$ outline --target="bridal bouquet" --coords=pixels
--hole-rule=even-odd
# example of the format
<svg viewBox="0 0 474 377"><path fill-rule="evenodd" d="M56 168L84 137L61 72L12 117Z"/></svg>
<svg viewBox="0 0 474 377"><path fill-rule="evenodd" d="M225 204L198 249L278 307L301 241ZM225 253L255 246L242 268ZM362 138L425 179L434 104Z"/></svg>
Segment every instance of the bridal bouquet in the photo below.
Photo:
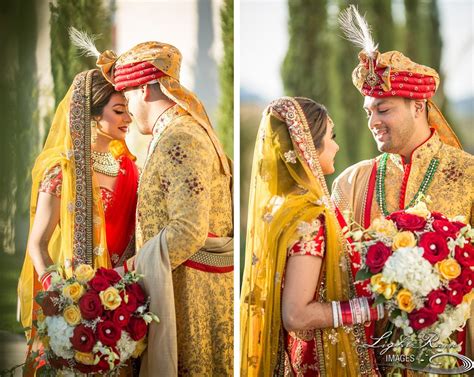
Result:
<svg viewBox="0 0 474 377"><path fill-rule="evenodd" d="M138 283L140 276L128 271L122 278L115 270L102 268L95 271L89 265L80 265L75 270L73 276L67 279L63 277L60 270L52 276L50 290L40 292L35 298L41 308L38 318L34 324L37 329L37 334L44 347L43 360L44 358L43 375L55 375L60 371L61 375L74 375L91 373L110 374L117 371L128 359L137 357L146 349L146 336L149 323L154 320L160 322L156 316L148 311L149 300Z"/></svg>
<svg viewBox="0 0 474 377"><path fill-rule="evenodd" d="M406 210L395 212L385 218L376 218L367 230L357 230L347 233L353 238L355 247L361 254L361 265L355 279L359 281L368 281L368 287L375 297L375 303L383 303L390 314L390 322L403 332L405 340L409 338L412 349L430 339L430 344L440 346L444 352L460 350L459 345L449 339L453 332L463 327L470 314L470 303L474 295L474 229L457 219L450 220L440 213L428 211L425 202L419 201L416 206Z"/></svg>

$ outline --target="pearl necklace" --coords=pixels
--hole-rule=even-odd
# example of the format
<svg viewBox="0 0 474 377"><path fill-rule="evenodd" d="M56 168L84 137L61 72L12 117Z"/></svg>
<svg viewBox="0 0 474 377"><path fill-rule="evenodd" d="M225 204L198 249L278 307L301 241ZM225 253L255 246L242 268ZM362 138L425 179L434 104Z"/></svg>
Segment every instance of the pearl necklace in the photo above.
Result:
<svg viewBox="0 0 474 377"><path fill-rule="evenodd" d="M387 211L386 203L385 182L387 159L388 161L388 153L384 153L381 158L379 166L377 167L376 184L376 199L379 206L384 216L387 216L391 213ZM433 178L439 164L439 158L433 157L430 162L427 170L419 187L417 192L413 198L410 202L405 208L406 209L413 206L418 198L420 194L425 194Z"/></svg>
<svg viewBox="0 0 474 377"><path fill-rule="evenodd" d="M96 172L112 177L118 176L120 165L110 152L99 152L92 150L91 155L93 163L93 170Z"/></svg>

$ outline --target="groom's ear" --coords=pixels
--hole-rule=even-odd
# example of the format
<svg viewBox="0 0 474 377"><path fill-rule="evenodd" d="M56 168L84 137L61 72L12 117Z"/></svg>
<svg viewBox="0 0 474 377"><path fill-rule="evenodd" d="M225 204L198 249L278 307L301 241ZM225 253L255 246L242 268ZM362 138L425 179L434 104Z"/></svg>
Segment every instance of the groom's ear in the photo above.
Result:
<svg viewBox="0 0 474 377"><path fill-rule="evenodd" d="M143 85L142 87L141 85L141 90L142 98L143 100L148 102L149 101L152 99L152 91L149 85Z"/></svg>

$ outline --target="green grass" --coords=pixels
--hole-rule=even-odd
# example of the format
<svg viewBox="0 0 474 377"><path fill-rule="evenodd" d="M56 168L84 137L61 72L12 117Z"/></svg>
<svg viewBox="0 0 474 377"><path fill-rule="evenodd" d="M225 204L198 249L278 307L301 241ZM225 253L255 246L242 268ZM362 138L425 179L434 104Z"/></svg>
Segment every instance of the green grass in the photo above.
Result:
<svg viewBox="0 0 474 377"><path fill-rule="evenodd" d="M18 280L23 261L23 255L10 255L0 251L0 330L21 334L24 332L20 324L16 319L17 307L17 288Z"/></svg>

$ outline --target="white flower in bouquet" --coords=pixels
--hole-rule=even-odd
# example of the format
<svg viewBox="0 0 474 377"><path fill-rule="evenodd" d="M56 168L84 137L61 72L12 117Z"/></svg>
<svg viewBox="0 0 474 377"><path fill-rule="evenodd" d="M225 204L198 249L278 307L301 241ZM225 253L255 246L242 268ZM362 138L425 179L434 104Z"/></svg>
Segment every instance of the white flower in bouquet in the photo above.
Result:
<svg viewBox="0 0 474 377"><path fill-rule="evenodd" d="M384 281L388 283L396 283L411 291L414 295L425 296L433 290L437 289L440 285L440 279L433 269L431 264L427 260L423 258L423 249L418 247L412 248L401 248L395 251L388 259L382 271Z"/></svg>
<svg viewBox="0 0 474 377"><path fill-rule="evenodd" d="M463 303L458 306L454 308L447 309L444 313L440 314L439 319L439 323L434 330L439 337L440 342L444 342L453 332L462 327L463 327L470 314L470 307L468 303Z"/></svg>
<svg viewBox="0 0 474 377"><path fill-rule="evenodd" d="M126 331L122 331L121 336L121 337L117 343L117 347L120 355L120 361L123 362L129 359L133 353L136 347L137 342L130 338L130 337Z"/></svg>
<svg viewBox="0 0 474 377"><path fill-rule="evenodd" d="M62 316L49 316L45 318L45 320L47 326L47 330L50 341L49 340L50 347L55 354L61 357L66 359L74 357L74 351L71 344L70 339L73 335L74 328L68 325Z"/></svg>

